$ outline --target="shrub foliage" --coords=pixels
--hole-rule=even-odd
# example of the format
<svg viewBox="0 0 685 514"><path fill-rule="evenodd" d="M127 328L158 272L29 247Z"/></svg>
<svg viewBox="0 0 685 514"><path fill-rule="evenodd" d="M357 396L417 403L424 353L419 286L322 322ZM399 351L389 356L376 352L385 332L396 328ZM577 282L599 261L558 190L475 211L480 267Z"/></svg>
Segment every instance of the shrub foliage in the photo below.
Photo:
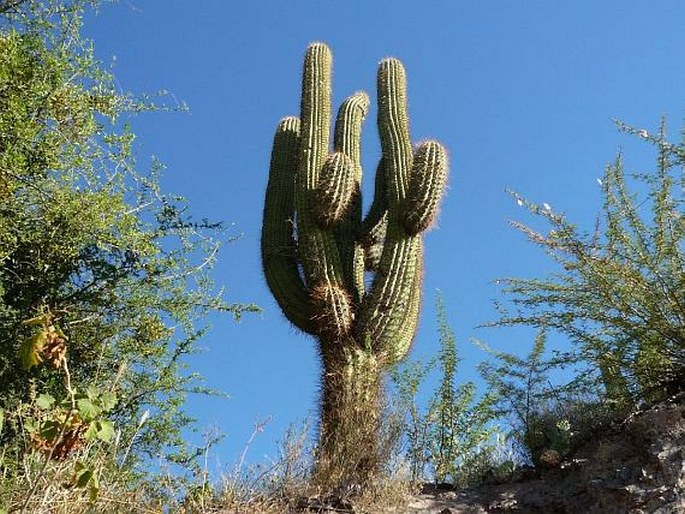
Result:
<svg viewBox="0 0 685 514"><path fill-rule="evenodd" d="M507 279L505 291L514 304L495 325L531 325L552 330L567 336L574 345L566 361L584 363L589 377L595 369L595 377L603 384L608 400L625 407L644 401L651 402L683 389L685 361L685 218L683 211L685 196L685 143L671 143L667 138L664 123L654 135L643 129L636 129L619 122L618 129L636 136L656 149L656 170L648 173L626 173L622 154L607 168L600 182L603 195L603 207L593 232L582 232L563 215L544 205L536 205L515 194L516 200L546 222L551 229L545 233L518 222L512 223L559 264L558 271L542 279Z"/></svg>
<svg viewBox="0 0 685 514"><path fill-rule="evenodd" d="M162 193L158 183L161 166L153 161L150 171L141 172L133 151L134 136L127 123L134 114L154 109L183 108L163 101L120 93L112 77L94 57L92 45L80 35L82 16L90 1L0 1L0 341L0 399L4 421L0 433L0 481L8 488L30 478L29 497L48 461L62 461L73 457L80 467L68 470L79 484L96 493L94 470L78 459L98 445L119 450L108 459L122 477L150 457L174 454L181 460L189 457L180 433L190 420L182 408L187 393L206 391L197 376L184 369L183 357L197 350L197 342L206 329L202 319L209 311L226 311L237 317L255 306L226 303L207 275L223 237L221 224L192 220L182 199ZM12 493L0 487L0 495Z"/></svg>

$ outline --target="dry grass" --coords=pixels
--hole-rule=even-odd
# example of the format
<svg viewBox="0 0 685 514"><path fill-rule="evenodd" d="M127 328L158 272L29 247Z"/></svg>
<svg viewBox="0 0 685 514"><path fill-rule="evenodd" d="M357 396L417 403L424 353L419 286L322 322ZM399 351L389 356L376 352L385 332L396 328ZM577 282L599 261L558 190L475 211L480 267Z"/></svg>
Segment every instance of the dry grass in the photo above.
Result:
<svg viewBox="0 0 685 514"><path fill-rule="evenodd" d="M352 486L346 489L329 490L320 485L321 476L313 478L315 448L312 442L308 422L298 427L291 427L281 443L278 458L264 466L256 466L244 471L239 469L223 476L220 491L213 506L217 510L196 511L192 512L215 512L223 514L260 514L353 512L357 514L379 514L404 505L417 488L410 483L406 467L396 458L394 467L363 489ZM384 447L389 448L395 445L382 441Z"/></svg>
<svg viewBox="0 0 685 514"><path fill-rule="evenodd" d="M137 513L160 513L162 508L153 504L143 490L133 490L128 487L123 479L119 481L115 475L111 474L102 467L95 467L94 471L98 476L97 498L90 497L97 491L88 485L79 486L77 482L78 463L88 460L88 452L92 448L87 448L72 457L59 461L50 461L46 463L43 455L35 453L25 455L21 463L20 471L10 476L4 476L0 488L0 512L36 514L114 513L129 513L134 505Z"/></svg>
<svg viewBox="0 0 685 514"><path fill-rule="evenodd" d="M258 423L237 464L223 474L218 482L211 484L206 464L210 446L205 455L205 466L189 480L182 480L170 472L160 472L141 481L132 481L130 476L118 473L117 458L125 449L98 444L88 444L61 460L47 459L42 452L27 452L21 462L13 463L13 474L0 475L0 513L53 514L173 513L186 514L264 514L344 512L379 514L404 505L415 489L410 483L406 465L399 459L388 458L388 462L393 462L392 468L363 489L353 486L332 491L321 486L312 478L315 450L309 423L305 422L288 430L279 446L278 456L272 461L252 466L245 465L252 440L263 430L263 424ZM97 477L97 496L93 496L92 482L79 486L77 474L80 464L85 462ZM381 436L381 447L390 455L396 446L396 430Z"/></svg>

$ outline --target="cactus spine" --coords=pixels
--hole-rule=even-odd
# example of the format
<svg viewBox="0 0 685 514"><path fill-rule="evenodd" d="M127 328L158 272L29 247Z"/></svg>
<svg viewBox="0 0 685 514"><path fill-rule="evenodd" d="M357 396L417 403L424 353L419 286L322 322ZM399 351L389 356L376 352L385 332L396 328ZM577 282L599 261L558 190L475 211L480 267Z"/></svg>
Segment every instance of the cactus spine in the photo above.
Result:
<svg viewBox="0 0 685 514"><path fill-rule="evenodd" d="M418 323L421 294L422 266L422 232L433 223L446 180L447 158L445 149L435 141L422 142L414 152L408 128L405 69L397 59L382 60L378 72L378 122L382 151L377 171L373 203L366 217L362 220L361 197L361 129L369 107L369 98L363 91L350 96L340 107L334 129L333 152L330 148L332 54L326 44L313 43L305 54L300 118L285 117L278 126L273 145L262 232L262 260L267 283L286 317L298 328L317 337L323 367L318 475L330 484L365 483L378 469L377 436L381 370L406 356ZM370 289L365 289L365 271L375 272Z"/></svg>

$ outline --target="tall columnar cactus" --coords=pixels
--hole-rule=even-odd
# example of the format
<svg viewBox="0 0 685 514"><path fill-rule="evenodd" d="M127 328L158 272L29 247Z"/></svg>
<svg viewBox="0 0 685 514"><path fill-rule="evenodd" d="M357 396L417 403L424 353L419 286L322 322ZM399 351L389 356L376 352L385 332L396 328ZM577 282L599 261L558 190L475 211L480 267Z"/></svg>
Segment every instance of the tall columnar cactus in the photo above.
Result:
<svg viewBox="0 0 685 514"><path fill-rule="evenodd" d="M422 263L422 232L433 223L446 180L447 158L445 149L436 141L425 141L413 150L408 125L405 70L399 61L392 58L381 61L378 72L378 124L383 152L377 169L374 198L366 218L362 218L360 185L362 173L360 153L361 128L369 107L368 95L360 91L345 100L339 110L333 133L333 151L330 147L332 54L326 44L314 43L307 50L304 64L300 118L286 117L279 123L274 139L265 204L262 237L262 260L267 283L286 317L298 328L317 337L323 367L318 474L332 484L365 481L379 468L377 438L378 431L380 376L383 369L405 357L417 328L421 297ZM370 288L366 288L365 271L374 272Z"/></svg>

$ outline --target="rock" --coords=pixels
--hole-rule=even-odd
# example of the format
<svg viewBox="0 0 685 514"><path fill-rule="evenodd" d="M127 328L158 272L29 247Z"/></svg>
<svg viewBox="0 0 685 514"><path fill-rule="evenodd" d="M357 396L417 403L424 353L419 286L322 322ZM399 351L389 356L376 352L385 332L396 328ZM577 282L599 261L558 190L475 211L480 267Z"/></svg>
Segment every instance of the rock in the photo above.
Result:
<svg viewBox="0 0 685 514"><path fill-rule="evenodd" d="M557 450L551 449L547 449L540 455L540 459L542 467L549 469L555 469L559 467L562 461L561 456Z"/></svg>
<svg viewBox="0 0 685 514"><path fill-rule="evenodd" d="M555 450L548 450L543 460L546 464L541 477L528 473L517 477L518 481L500 484L487 484L456 492L444 484L425 486L419 496L415 497L405 510L395 510L395 514L479 514L496 513L583 514L587 513L608 514L664 514L685 513L685 404L682 399L674 399L633 415L625 421L597 434L564 462Z"/></svg>

